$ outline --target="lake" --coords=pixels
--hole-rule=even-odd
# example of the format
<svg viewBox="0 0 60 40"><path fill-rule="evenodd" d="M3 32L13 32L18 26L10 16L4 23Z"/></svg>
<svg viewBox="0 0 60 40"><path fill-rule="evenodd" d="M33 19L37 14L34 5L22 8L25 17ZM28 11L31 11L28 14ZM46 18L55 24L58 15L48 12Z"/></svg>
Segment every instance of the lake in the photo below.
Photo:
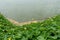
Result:
<svg viewBox="0 0 60 40"><path fill-rule="evenodd" d="M0 0L0 11L5 17L13 19L19 22L29 21L32 20L39 20L50 17L51 16L55 15L60 14L60 0Z"/></svg>

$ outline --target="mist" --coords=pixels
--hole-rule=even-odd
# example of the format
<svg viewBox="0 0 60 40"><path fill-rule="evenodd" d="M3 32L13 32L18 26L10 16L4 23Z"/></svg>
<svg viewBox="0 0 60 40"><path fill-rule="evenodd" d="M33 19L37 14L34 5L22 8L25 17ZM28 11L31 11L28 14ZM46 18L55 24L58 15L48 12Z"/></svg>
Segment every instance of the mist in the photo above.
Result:
<svg viewBox="0 0 60 40"><path fill-rule="evenodd" d="M13 19L19 22L29 21L30 20L35 19L33 20L38 20L50 17L50 16L54 16L55 15L60 14L60 0L0 0L0 11L5 17Z"/></svg>

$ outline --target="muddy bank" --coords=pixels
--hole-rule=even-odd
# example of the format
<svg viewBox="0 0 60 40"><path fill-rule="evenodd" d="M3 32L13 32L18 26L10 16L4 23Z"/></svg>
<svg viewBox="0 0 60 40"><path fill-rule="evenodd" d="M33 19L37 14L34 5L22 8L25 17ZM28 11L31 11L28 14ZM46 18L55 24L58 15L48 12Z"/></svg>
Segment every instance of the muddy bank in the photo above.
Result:
<svg viewBox="0 0 60 40"><path fill-rule="evenodd" d="M7 18L11 23L22 26L23 25L34 23L37 23L39 21L35 20L24 22L18 22L15 20L8 18Z"/></svg>

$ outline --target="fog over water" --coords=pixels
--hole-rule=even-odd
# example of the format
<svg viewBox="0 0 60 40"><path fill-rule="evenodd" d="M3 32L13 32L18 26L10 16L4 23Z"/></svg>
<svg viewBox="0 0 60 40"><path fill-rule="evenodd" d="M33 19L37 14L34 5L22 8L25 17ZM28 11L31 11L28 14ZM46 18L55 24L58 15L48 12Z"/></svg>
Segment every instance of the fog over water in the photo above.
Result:
<svg viewBox="0 0 60 40"><path fill-rule="evenodd" d="M45 18L55 15L60 14L60 0L0 0L0 11L3 15L7 17L15 20L21 22L32 20L32 18L36 20L44 19Z"/></svg>

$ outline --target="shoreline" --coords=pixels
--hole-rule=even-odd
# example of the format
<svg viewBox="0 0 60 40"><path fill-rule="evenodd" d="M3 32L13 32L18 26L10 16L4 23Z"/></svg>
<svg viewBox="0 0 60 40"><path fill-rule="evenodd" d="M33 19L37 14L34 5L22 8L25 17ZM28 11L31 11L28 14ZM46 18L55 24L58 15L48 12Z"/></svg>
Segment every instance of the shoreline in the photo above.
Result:
<svg viewBox="0 0 60 40"><path fill-rule="evenodd" d="M10 22L16 25L20 25L20 26L33 23L37 23L39 21L35 20L30 21L22 22L21 23L9 18L7 18Z"/></svg>

